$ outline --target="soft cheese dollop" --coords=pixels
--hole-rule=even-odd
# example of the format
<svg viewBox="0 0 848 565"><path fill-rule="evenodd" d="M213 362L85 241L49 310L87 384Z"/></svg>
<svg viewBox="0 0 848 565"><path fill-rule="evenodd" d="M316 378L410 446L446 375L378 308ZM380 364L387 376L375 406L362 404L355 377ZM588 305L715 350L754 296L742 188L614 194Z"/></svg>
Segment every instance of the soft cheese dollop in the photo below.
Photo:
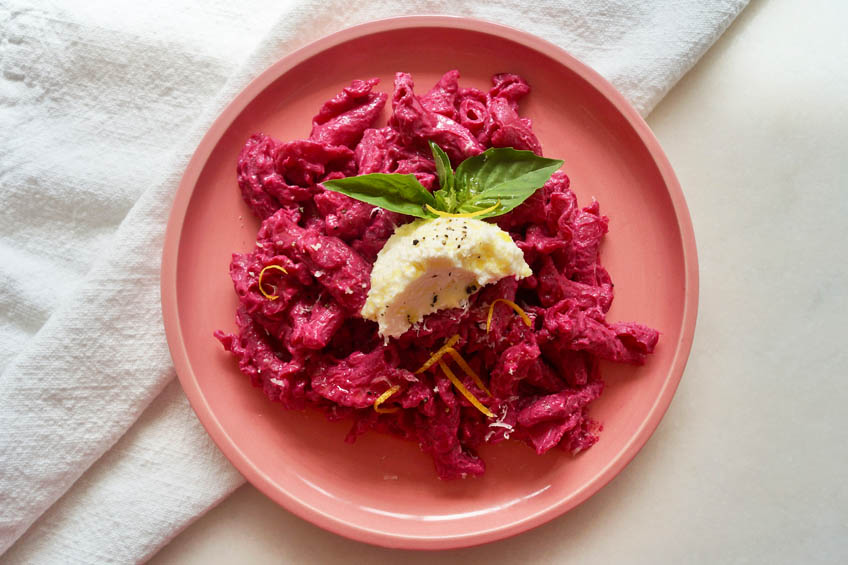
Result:
<svg viewBox="0 0 848 565"><path fill-rule="evenodd" d="M427 315L438 310L466 306L469 295L481 287L509 276L519 279L532 275L532 271L525 261L522 252L507 233L494 224L475 219L448 217L442 217L435 219L420 219L398 227L379 253L371 273L371 287L361 313L363 317L378 322L380 335L384 337L398 337Z"/></svg>

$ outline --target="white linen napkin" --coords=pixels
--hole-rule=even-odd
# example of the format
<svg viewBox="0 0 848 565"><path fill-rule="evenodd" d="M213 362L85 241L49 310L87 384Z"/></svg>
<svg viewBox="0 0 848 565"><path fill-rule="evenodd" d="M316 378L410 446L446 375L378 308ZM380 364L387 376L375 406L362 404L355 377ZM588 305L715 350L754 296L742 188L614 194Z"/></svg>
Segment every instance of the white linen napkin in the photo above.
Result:
<svg viewBox="0 0 848 565"><path fill-rule="evenodd" d="M195 7L190 1L74 1L40 7L0 3L0 303L0 552L7 563L137 562L146 559L178 532L244 482L213 445L194 416L174 376L162 325L159 300L159 268L165 223L174 191L195 146L223 106L253 77L281 56L330 32L373 19L406 14L442 13L478 17L526 30L558 44L603 74L645 115L712 44L745 6L748 0L712 0L523 2L520 7L508 0L374 2L218 0Z"/></svg>

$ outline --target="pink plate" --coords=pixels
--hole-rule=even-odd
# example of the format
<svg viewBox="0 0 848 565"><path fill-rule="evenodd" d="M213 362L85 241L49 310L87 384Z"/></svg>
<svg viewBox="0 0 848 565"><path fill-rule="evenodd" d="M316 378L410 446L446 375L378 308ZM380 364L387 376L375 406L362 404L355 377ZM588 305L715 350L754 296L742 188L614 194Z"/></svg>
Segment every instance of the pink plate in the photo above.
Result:
<svg viewBox="0 0 848 565"><path fill-rule="evenodd" d="M181 181L168 225L162 267L162 299L167 336L180 381L197 415L221 450L253 485L293 513L331 531L358 540L390 547L436 549L468 546L507 537L551 520L587 499L620 472L646 442L667 409L681 377L692 342L698 297L698 271L693 231L679 183L653 134L630 104L600 76L557 47L531 35L490 23L451 17L412 17L379 21L344 30L290 54L266 70L232 101L203 138ZM597 197L612 223L601 256L618 286L609 320L639 320L663 332L656 352L643 368L605 364L601 369L609 386L590 412L605 425L599 444L575 458L557 450L538 457L525 445L510 441L480 450L489 470L480 480L438 481L430 459L413 443L373 433L350 445L342 442L350 422L329 423L317 412L287 412L269 401L240 374L234 361L212 336L214 329L233 329L237 301L227 271L232 251L251 250L258 224L241 199L235 180L236 157L249 134L261 131L283 140L307 137L317 108L354 78L381 77L381 88L390 92L395 71L411 72L422 93L445 71L459 68L463 84L486 88L493 73L509 71L523 75L534 89L522 104L548 156L561 158L582 205Z"/></svg>

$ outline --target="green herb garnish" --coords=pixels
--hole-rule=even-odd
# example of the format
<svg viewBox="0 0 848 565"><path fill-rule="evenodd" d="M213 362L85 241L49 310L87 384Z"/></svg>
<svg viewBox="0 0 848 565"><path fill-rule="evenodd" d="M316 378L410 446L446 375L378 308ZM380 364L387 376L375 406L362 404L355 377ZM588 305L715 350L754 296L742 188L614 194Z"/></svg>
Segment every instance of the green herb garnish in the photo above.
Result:
<svg viewBox="0 0 848 565"><path fill-rule="evenodd" d="M440 189L431 193L411 174L377 173L326 181L322 183L325 188L391 211L423 218L431 218L439 216L427 207L449 214L473 214L478 218L493 217L507 213L528 198L552 176L564 161L541 157L529 151L506 148L491 148L460 163L455 172L451 168L450 160L443 150L431 141L430 145L436 166Z"/></svg>

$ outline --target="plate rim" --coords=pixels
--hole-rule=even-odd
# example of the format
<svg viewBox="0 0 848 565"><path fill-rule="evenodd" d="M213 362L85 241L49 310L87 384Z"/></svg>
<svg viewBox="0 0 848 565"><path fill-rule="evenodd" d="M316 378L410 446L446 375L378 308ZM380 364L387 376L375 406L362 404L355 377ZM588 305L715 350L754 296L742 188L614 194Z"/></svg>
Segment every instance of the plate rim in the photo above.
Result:
<svg viewBox="0 0 848 565"><path fill-rule="evenodd" d="M180 383L197 417L218 448L245 478L266 496L290 512L324 529L354 540L392 548L437 550L465 547L491 542L518 534L556 518L587 500L617 476L632 460L653 434L667 410L682 377L693 344L699 297L699 272L693 225L682 189L668 159L650 128L627 99L597 72L558 46L533 34L483 19L443 15L410 15L374 20L344 29L318 39L283 56L252 79L224 108L201 139L187 166L176 191L165 231L161 267L160 292L164 327L169 348ZM177 300L177 264L183 227L189 203L202 169L218 141L247 105L285 72L319 53L353 39L393 30L420 27L432 27L458 29L502 37L542 53L578 74L611 103L630 125L648 150L668 190L682 243L685 279L681 333L668 375L646 418L615 458L599 471L583 488L537 512L497 526L453 535L408 535L348 522L319 510L273 481L252 463L227 433L206 401L192 368L182 335Z"/></svg>

